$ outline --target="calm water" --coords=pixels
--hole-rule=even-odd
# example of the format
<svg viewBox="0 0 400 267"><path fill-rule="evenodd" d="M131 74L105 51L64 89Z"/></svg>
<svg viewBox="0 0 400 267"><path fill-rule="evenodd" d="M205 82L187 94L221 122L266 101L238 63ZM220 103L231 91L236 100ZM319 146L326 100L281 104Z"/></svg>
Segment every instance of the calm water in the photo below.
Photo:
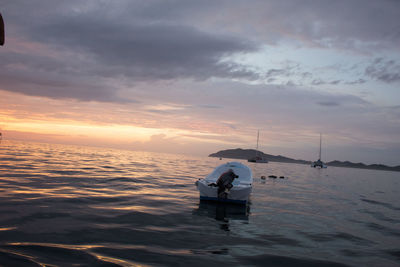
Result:
<svg viewBox="0 0 400 267"><path fill-rule="evenodd" d="M251 203L248 207L219 205L201 202L193 182L205 176L225 160L172 155L70 146L38 144L3 141L0 146L0 265L10 266L67 265L88 265L219 266L223 264L247 266L366 266L400 266L400 173L330 167L324 170L314 169L304 165L276 163L260 164L250 164L255 177ZM263 181L256 177L272 175L288 177L284 179L267 179Z"/></svg>

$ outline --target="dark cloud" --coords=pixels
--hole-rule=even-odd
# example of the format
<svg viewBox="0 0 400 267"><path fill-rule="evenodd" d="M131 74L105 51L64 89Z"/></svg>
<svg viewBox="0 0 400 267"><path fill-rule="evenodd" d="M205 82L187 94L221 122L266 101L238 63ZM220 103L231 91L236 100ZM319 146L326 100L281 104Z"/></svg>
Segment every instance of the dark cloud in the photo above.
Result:
<svg viewBox="0 0 400 267"><path fill-rule="evenodd" d="M289 68L287 69L272 69L268 70L265 74L266 78L268 78L276 76L288 76L290 74L290 70L292 69Z"/></svg>
<svg viewBox="0 0 400 267"><path fill-rule="evenodd" d="M19 92L27 95L42 96L53 98L72 98L84 101L121 102L128 102L133 103L138 102L136 99L119 97L117 91L116 86L105 78L90 74L86 71L81 69L78 62L74 62L67 57L62 60L56 58L39 55L28 55L11 52L6 54L0 54L2 64L0 64L0 89L15 92Z"/></svg>
<svg viewBox="0 0 400 267"><path fill-rule="evenodd" d="M323 85L327 83L326 82L321 80L322 79L315 79L310 83L313 85L317 85L315 86L319 85Z"/></svg>
<svg viewBox="0 0 400 267"><path fill-rule="evenodd" d="M122 74L137 79L168 79L183 78L206 79L210 77L229 77L253 79L257 76L243 66L234 63L221 60L230 55L237 53L255 52L259 48L253 43L244 39L227 35L217 35L201 31L194 27L167 22L129 20L131 21L121 20L118 16L104 18L93 12L88 13L54 18L46 24L42 23L30 28L29 33L32 39L38 38L50 44L87 53L95 58L97 64L101 64L102 68L96 69L96 74L103 75Z"/></svg>
<svg viewBox="0 0 400 267"><path fill-rule="evenodd" d="M311 72L304 72L300 74L302 75L301 76L303 79L310 78L313 76Z"/></svg>
<svg viewBox="0 0 400 267"><path fill-rule="evenodd" d="M307 46L318 46L330 48L351 49L381 49L390 48L399 49L400 33L400 2L391 0L351 0L322 1L306 0L292 0L280 1L252 0L250 4L248 0L223 0L215 1L211 0L195 1L170 0L132 1L114 1L110 4L100 4L96 1L88 1L91 5L85 4L101 14L105 12L108 17L118 13L123 21L129 16L148 21L173 22L182 25L189 25L208 32L229 33L250 39L275 44L284 39L296 40Z"/></svg>
<svg viewBox="0 0 400 267"><path fill-rule="evenodd" d="M386 60L383 58L378 58L374 60L372 64L365 69L365 73L366 75L378 80L386 83L390 83L399 82L400 80L400 64L393 60Z"/></svg>
<svg viewBox="0 0 400 267"><path fill-rule="evenodd" d="M306 71L302 71L299 63L291 61L284 61L282 68L272 68L266 71L261 77L268 83L274 83L278 81L282 84L293 86L297 84L297 85L302 83L298 79L304 80L312 77L311 73ZM291 79L297 80L295 81Z"/></svg>
<svg viewBox="0 0 400 267"><path fill-rule="evenodd" d="M336 80L329 82L329 84L334 85L336 85L340 83L342 81L340 80Z"/></svg>
<svg viewBox="0 0 400 267"><path fill-rule="evenodd" d="M343 82L340 80L329 81L325 81L321 79L315 79L311 81L311 85L327 85L325 84L333 85L337 85Z"/></svg>
<svg viewBox="0 0 400 267"><path fill-rule="evenodd" d="M315 79L311 81L311 85L317 86L320 85L337 85L342 84L351 85L362 84L366 83L366 80L361 78L356 80L351 81L337 80L330 81L326 81L321 79Z"/></svg>
<svg viewBox="0 0 400 267"><path fill-rule="evenodd" d="M367 82L365 79L361 79L362 78L355 80L346 82L344 83L350 85L363 84Z"/></svg>
<svg viewBox="0 0 400 267"><path fill-rule="evenodd" d="M138 81L149 81L183 79L205 80L212 77L254 80L259 76L244 66L227 60L230 55L257 51L258 45L251 41L233 35L207 32L189 23L180 23L163 13L178 5L177 1L160 2L156 1L144 2L119 1L113 4L99 3L95 1L82 2L74 1L57 5L53 1L43 0L34 4L30 3L23 4L18 2L5 3L4 7L11 36L28 44L40 45L41 52L26 53L22 50L0 51L0 59L2 63L0 67L0 89L20 92L31 95L74 98L82 100L115 101L137 101L119 97L118 93L121 86L133 88ZM8 42L10 49L15 44L12 40ZM177 8L173 13L178 17L177 12L182 9ZM23 65L23 69L14 66ZM156 18L159 13L160 18Z"/></svg>
<svg viewBox="0 0 400 267"><path fill-rule="evenodd" d="M139 6L140 10L134 13L142 17L169 21L173 20L185 24L198 25L204 29L216 31L215 25L218 24L218 31L229 32L255 40L262 40L263 43L276 44L283 40L295 40L306 46L316 46L330 48L365 50L374 51L388 48L399 49L400 35L400 2L389 0L376 1L372 0L356 0L348 1L344 0L330 1L298 0L274 1L252 0L250 5L248 0L188 1L166 0L168 1L147 1ZM137 2L133 5L138 10Z"/></svg>
<svg viewBox="0 0 400 267"><path fill-rule="evenodd" d="M268 26L257 30L258 36L273 44L285 39L300 41L305 46L316 46L328 48L374 51L378 49L383 50L389 48L398 50L400 39L399 31L400 25L400 2L388 0L377 1L371 0L358 0L348 1L344 0L334 1L295 0L283 1L263 1L252 1L252 5L240 5L241 12L249 16L244 16L244 20L253 22L261 20Z"/></svg>
<svg viewBox="0 0 400 267"><path fill-rule="evenodd" d="M245 0L227 1L189 1L167 0L137 1L119 0L108 2L71 0L59 3L50 0L26 1L14 0L0 4L11 38L8 45L12 45L12 38L20 37L27 42L38 43L51 50L53 55L17 52L13 53L0 51L1 62L8 62L0 67L1 89L54 97L70 97L84 100L113 101L128 101L119 95L121 87L134 88L137 82L147 81L188 79L205 80L214 77L252 80L263 79L269 83L325 85L365 83L365 78L352 81L340 80L327 81L319 78L316 72L303 71L297 64L284 64L260 74L249 67L230 61L229 56L255 52L264 44L277 44L281 41L296 40L296 46L355 49L378 43L380 47L398 49L400 21L399 1L367 1L363 0L319 2L309 0L269 1L254 0L251 5ZM368 76L386 82L399 81L398 66L387 65L381 66L375 65L365 71ZM24 71L13 67L19 64L24 65Z"/></svg>
<svg viewBox="0 0 400 267"><path fill-rule="evenodd" d="M320 101L322 102L317 102L317 104L322 106L333 107L341 105L339 104L341 103L330 101Z"/></svg>

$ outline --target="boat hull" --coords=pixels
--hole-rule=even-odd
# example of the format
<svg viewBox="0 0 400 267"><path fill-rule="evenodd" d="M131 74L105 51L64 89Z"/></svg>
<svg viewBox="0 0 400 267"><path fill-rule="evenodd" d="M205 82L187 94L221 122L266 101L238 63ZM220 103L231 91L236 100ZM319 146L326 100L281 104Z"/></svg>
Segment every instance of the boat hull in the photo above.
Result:
<svg viewBox="0 0 400 267"><path fill-rule="evenodd" d="M246 204L248 200L243 200L227 199L223 199L215 197L212 197L200 196L200 200L209 201L213 201L227 203L242 204Z"/></svg>
<svg viewBox="0 0 400 267"><path fill-rule="evenodd" d="M268 163L268 161L263 159L257 160L253 159L249 159L248 162L259 163Z"/></svg>
<svg viewBox="0 0 400 267"><path fill-rule="evenodd" d="M313 162L311 165L311 167L316 168L327 168L327 166L321 161L315 161L317 162Z"/></svg>
<svg viewBox="0 0 400 267"><path fill-rule="evenodd" d="M227 197L225 198L218 198L218 187L208 185L206 181L202 179L197 182L197 187L200 193L200 199L218 201L225 202L242 203L246 203L252 190L252 186L235 186L227 193Z"/></svg>

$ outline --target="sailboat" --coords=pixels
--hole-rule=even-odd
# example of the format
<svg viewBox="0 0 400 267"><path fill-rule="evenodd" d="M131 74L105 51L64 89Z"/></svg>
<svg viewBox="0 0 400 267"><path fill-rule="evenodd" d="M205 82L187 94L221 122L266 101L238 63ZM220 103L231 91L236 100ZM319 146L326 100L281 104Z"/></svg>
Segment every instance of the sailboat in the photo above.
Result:
<svg viewBox="0 0 400 267"><path fill-rule="evenodd" d="M268 163L268 160L266 158L259 155L258 147L259 139L259 129L257 133L257 138L256 153L255 157L248 159L248 162L261 163Z"/></svg>
<svg viewBox="0 0 400 267"><path fill-rule="evenodd" d="M320 143L319 154L319 158L318 160L313 162L311 165L311 167L318 168L316 167L323 168L327 168L327 167L324 162L321 161L321 150L322 140L322 136L320 133Z"/></svg>

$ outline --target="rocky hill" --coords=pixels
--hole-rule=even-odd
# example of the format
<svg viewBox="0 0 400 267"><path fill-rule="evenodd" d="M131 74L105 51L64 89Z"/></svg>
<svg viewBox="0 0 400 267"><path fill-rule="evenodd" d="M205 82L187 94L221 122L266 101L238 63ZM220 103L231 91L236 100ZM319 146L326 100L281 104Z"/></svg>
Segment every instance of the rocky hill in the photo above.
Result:
<svg viewBox="0 0 400 267"><path fill-rule="evenodd" d="M327 163L328 166L344 167L355 168L368 169L381 170L396 171L400 171L400 166L396 166L392 167L380 164L375 164L367 165L363 163L354 163L347 161L343 161L345 162L335 160Z"/></svg>
<svg viewBox="0 0 400 267"><path fill-rule="evenodd" d="M236 149L230 149L219 151L215 153L210 154L209 157L218 157L225 158L240 159L247 160L253 157L257 154L258 156L265 157L268 161L273 162L298 163L301 164L311 164L311 161L309 161L298 159L294 159L286 157L279 155L277 156L263 153L262 151L258 151L253 149L244 149L238 148ZM380 164L375 164L367 165L363 163L356 163L345 161L344 162L335 160L335 161L328 162L325 164L329 166L344 167L353 168L370 169L379 170L396 171L400 171L400 166L395 166L393 167Z"/></svg>
<svg viewBox="0 0 400 267"><path fill-rule="evenodd" d="M293 159L279 155L277 156L272 155L263 153L263 152L252 149L246 149L236 148L238 149L233 149L223 150L216 153L210 154L209 157L220 157L225 158L242 159L247 160L253 157L257 154L257 155L265 158L269 161L274 162L298 163L303 164L311 164L311 162L310 161L300 160Z"/></svg>

